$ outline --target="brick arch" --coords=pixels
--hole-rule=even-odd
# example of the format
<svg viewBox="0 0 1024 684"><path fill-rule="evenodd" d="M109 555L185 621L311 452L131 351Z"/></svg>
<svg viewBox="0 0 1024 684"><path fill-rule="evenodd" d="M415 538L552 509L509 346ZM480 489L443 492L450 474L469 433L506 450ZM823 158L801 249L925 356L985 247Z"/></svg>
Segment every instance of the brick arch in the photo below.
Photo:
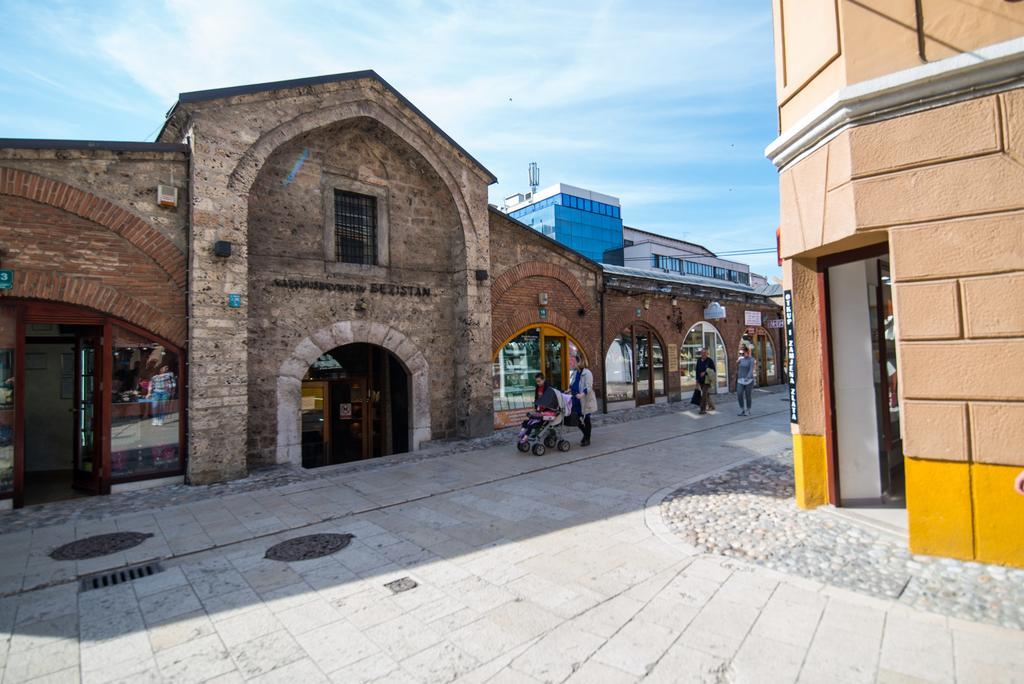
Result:
<svg viewBox="0 0 1024 684"><path fill-rule="evenodd" d="M594 307L587 297L586 292L576 277L570 273L550 263L534 261L520 263L506 271L495 279L491 287L491 293L492 303L497 303L508 290L521 280L531 277L549 277L561 282L570 289L580 305L589 313Z"/></svg>
<svg viewBox="0 0 1024 684"><path fill-rule="evenodd" d="M608 327L606 329L606 342L610 345L612 339L626 328L634 323L640 323L655 332L663 345L668 345L671 336L664 331L661 327L649 320L642 318L637 318L633 312L626 312L610 320ZM607 353L607 349L602 351Z"/></svg>
<svg viewBox="0 0 1024 684"><path fill-rule="evenodd" d="M543 321L536 319L533 311L520 311L510 318L504 319L500 323L492 324L492 357L497 354L503 344L518 331L531 326L548 325L558 328L568 334L580 345L592 365L595 362L594 350L587 348L585 331L581 330L578 323L570 318L555 311L549 311L548 319Z"/></svg>
<svg viewBox="0 0 1024 684"><path fill-rule="evenodd" d="M364 343L382 347L399 360L409 374L411 425L409 442L411 451L417 450L421 443L431 439L431 408L428 360L412 340L399 331L384 324L365 321L343 321L314 331L300 341L279 368L277 379L277 462L301 465L301 450L302 446L300 416L302 380L309 368L319 357L335 348L355 343Z"/></svg>
<svg viewBox="0 0 1024 684"><path fill-rule="evenodd" d="M0 194L19 197L63 210L109 229L126 240L157 264L168 276L175 285L182 289L186 288L186 256L167 238L143 219L103 198L65 183L23 170L0 166Z"/></svg>
<svg viewBox="0 0 1024 684"><path fill-rule="evenodd" d="M141 301L94 280L66 276L51 272L19 270L14 273L13 289L7 291L9 297L44 300L80 306L102 312L138 326L168 340L183 349L187 339L187 324L185 320L167 315Z"/></svg>

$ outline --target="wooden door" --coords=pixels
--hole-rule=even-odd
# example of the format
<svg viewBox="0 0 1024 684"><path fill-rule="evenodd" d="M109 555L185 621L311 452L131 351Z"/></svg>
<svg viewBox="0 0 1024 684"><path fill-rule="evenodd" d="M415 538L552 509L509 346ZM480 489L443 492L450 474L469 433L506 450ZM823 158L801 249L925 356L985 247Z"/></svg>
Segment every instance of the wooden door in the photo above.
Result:
<svg viewBox="0 0 1024 684"><path fill-rule="evenodd" d="M371 396L368 390L366 377L331 381L329 396L330 443L331 463L341 463L368 458L372 453L372 427Z"/></svg>

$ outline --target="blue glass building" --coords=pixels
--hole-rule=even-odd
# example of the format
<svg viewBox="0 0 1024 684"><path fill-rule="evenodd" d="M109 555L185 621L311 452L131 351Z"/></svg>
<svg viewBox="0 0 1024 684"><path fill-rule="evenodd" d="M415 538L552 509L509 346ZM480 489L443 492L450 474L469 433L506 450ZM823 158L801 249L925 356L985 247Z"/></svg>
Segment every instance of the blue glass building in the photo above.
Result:
<svg viewBox="0 0 1024 684"><path fill-rule="evenodd" d="M542 233L596 261L601 261L606 250L622 248L623 244L623 226L618 198L563 184L558 184L542 191L528 195L514 195L506 199L505 209L510 216Z"/></svg>

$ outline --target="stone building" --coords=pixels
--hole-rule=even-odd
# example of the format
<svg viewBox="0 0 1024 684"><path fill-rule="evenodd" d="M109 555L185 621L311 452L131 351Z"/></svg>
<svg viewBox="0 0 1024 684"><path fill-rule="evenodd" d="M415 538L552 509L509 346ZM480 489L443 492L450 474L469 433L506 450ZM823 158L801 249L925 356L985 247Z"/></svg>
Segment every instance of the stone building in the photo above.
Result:
<svg viewBox="0 0 1024 684"><path fill-rule="evenodd" d="M796 387L792 416L798 504L807 508L830 502L838 506L906 507L912 551L1024 566L1024 498L1013 493L1014 478L1024 465L1024 388L1024 306L1020 305L1024 268L1024 5L999 0L890 2L774 0L780 136L766 151L780 171L781 239L786 295L791 296Z"/></svg>
<svg viewBox="0 0 1024 684"><path fill-rule="evenodd" d="M495 179L485 168L372 71L181 94L155 143L0 140L0 289L0 332L0 506L24 504L170 482L205 483L241 477L254 468L275 464L315 467L418 449L429 440L477 436L518 420L533 398L533 373L543 370L555 384L566 386L578 352L593 367L604 410L682 398L697 346L707 343L722 357L723 391L735 380L727 358L747 335L766 340L759 323L780 317L778 307L752 289L622 270L615 273L489 207L486 189ZM757 312L754 328L742 326L743 316ZM704 322L704 309L724 318ZM775 369L762 382L779 380Z"/></svg>

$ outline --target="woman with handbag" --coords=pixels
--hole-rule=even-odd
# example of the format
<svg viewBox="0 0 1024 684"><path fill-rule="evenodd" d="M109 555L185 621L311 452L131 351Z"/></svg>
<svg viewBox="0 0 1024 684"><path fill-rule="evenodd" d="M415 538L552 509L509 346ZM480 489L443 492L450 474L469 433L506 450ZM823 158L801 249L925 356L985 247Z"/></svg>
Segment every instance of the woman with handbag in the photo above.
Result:
<svg viewBox="0 0 1024 684"><path fill-rule="evenodd" d="M593 386L594 381L593 374L582 355L577 353L575 358L576 365L570 386L570 391L573 397L573 413L579 416L579 426L583 436L579 446L589 446L592 428L591 419L591 414L596 412L598 408L596 395Z"/></svg>

